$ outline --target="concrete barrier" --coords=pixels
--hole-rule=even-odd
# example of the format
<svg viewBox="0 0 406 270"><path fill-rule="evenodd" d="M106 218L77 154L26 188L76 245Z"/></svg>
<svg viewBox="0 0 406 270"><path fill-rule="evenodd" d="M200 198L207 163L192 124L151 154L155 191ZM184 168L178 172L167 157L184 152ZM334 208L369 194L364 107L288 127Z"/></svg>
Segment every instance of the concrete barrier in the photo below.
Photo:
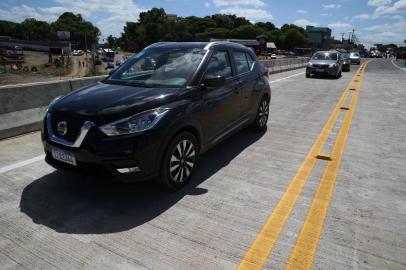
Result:
<svg viewBox="0 0 406 270"><path fill-rule="evenodd" d="M286 71L301 68L306 66L309 60L309 58L284 58L280 59L265 60L259 61L266 67L267 67L270 74Z"/></svg>
<svg viewBox="0 0 406 270"><path fill-rule="evenodd" d="M77 79L35 83L0 86L0 139L6 138L37 130L41 128L41 122L48 104L56 97L95 83L105 78L105 76L98 76L94 77L82 78Z"/></svg>
<svg viewBox="0 0 406 270"><path fill-rule="evenodd" d="M66 94L72 91L88 85L93 84L101 80L106 76L95 76L97 77L82 78L69 80L65 80L46 82L0 86L0 114L2 114L34 108L48 105L55 97Z"/></svg>

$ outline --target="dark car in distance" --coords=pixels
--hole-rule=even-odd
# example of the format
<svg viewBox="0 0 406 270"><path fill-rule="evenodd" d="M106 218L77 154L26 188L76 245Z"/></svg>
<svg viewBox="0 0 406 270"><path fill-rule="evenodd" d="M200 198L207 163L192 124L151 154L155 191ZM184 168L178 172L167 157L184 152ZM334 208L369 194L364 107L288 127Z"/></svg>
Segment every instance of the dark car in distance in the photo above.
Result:
<svg viewBox="0 0 406 270"><path fill-rule="evenodd" d="M45 116L42 132L42 138L47 162L56 168L96 172L107 172L113 174L123 181L138 181L154 178L169 189L178 189L187 183L196 167L199 155L230 135L245 127L250 126L259 131L264 131L267 124L271 94L267 73L250 48L230 42L186 43L169 42L153 44L132 57L111 73L108 78L91 86L85 87L52 101Z"/></svg>
<svg viewBox="0 0 406 270"><path fill-rule="evenodd" d="M318 51L313 55L308 64L306 68L306 77L308 78L312 75L323 75L332 76L338 78L341 76L343 59L340 52L336 51Z"/></svg>
<svg viewBox="0 0 406 270"><path fill-rule="evenodd" d="M342 71L347 71L348 73L351 69L351 62L349 58L349 53L344 53L342 54L343 62L342 67Z"/></svg>

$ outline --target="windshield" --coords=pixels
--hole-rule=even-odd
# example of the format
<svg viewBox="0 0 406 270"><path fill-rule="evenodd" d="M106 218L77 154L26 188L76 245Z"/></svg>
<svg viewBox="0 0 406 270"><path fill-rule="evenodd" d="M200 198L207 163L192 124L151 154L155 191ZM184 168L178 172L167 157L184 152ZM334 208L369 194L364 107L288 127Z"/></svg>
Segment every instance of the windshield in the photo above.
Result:
<svg viewBox="0 0 406 270"><path fill-rule="evenodd" d="M317 52L319 53L315 53L312 58L314 60L337 60L337 53L325 53Z"/></svg>
<svg viewBox="0 0 406 270"><path fill-rule="evenodd" d="M348 59L349 58L349 54L348 53L344 53L342 54L343 58L344 59Z"/></svg>
<svg viewBox="0 0 406 270"><path fill-rule="evenodd" d="M191 78L202 59L206 51L199 48L179 48L161 49L151 49L143 50L122 66L105 81L108 83L117 83L145 87L176 87L174 88L184 87Z"/></svg>
<svg viewBox="0 0 406 270"><path fill-rule="evenodd" d="M359 53L351 53L351 56L359 57Z"/></svg>

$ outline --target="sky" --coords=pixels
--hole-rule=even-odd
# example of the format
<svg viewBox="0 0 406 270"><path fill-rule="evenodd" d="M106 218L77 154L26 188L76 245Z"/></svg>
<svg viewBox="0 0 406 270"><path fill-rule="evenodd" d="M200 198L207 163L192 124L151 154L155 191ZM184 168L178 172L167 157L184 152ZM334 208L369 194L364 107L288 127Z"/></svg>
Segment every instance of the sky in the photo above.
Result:
<svg viewBox="0 0 406 270"><path fill-rule="evenodd" d="M176 14L181 17L190 16L205 16L217 13L234 14L245 17L253 22L259 22L270 21L279 27L286 23L293 23L304 27L308 25L328 27L332 29L333 35L337 39L341 39L342 33L348 38L348 32L354 29L359 41L369 47L376 43L389 43L402 44L406 38L406 0L267 0L205 0L201 1L191 0L61 0L2 0L0 4L0 19L20 22L27 18L35 18L39 20L52 21L56 20L59 15L66 11L82 14L85 19L91 21L102 31L102 39L109 35L120 36L126 21L137 21L140 12L156 7L163 7L168 14Z"/></svg>

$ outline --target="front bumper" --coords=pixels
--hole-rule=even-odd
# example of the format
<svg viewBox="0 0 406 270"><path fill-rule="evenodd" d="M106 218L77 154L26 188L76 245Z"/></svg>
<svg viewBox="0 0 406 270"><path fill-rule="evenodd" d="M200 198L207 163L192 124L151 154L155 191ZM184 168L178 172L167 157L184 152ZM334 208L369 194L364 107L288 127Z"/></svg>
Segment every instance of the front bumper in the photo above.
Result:
<svg viewBox="0 0 406 270"><path fill-rule="evenodd" d="M350 61L351 63L360 64L361 60L362 59L356 58L352 58L354 59L350 59Z"/></svg>
<svg viewBox="0 0 406 270"><path fill-rule="evenodd" d="M127 135L123 136L107 137L95 127L91 128L81 145L77 148L64 145L51 140L47 130L47 124L45 120L42 131L42 140L46 157L46 162L57 169L103 174L109 173L117 177L122 181L127 182L141 181L158 176L159 171L160 159L160 133L155 130L151 130L137 135ZM52 148L58 148L72 153L75 157L77 166L70 165L54 159L51 154ZM117 169L128 168L133 168L135 167L140 168L136 172L124 173L120 173Z"/></svg>
<svg viewBox="0 0 406 270"><path fill-rule="evenodd" d="M337 74L338 72L338 66L334 67L311 67L307 66L306 69L306 74L310 75L314 74L327 75L332 76Z"/></svg>

